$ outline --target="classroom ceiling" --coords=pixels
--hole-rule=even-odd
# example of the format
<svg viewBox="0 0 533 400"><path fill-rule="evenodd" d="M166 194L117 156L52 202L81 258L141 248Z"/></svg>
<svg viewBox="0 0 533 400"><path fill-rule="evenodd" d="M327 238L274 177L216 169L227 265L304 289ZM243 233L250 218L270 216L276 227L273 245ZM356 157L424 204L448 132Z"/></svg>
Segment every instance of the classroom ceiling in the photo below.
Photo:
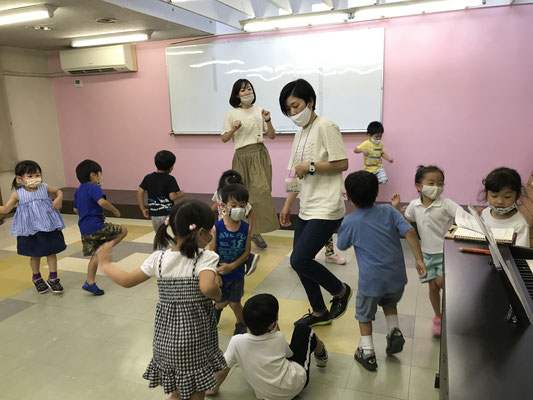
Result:
<svg viewBox="0 0 533 400"><path fill-rule="evenodd" d="M151 40L158 40L195 37L242 32L240 21L255 18L265 18L274 17L284 14L300 14L330 10L339 10L369 4L372 0L0 0L0 11L15 8L40 4L49 4L57 7L53 18L37 21L0 26L0 46L8 46L46 50L56 50L70 47L72 39L85 36L131 31L146 30L153 31ZM533 0L486 0L485 7L514 4L531 3ZM103 18L114 19L115 23L100 23L96 21ZM380 4L400 0L375 0ZM35 27L48 27L52 30L40 30Z"/></svg>

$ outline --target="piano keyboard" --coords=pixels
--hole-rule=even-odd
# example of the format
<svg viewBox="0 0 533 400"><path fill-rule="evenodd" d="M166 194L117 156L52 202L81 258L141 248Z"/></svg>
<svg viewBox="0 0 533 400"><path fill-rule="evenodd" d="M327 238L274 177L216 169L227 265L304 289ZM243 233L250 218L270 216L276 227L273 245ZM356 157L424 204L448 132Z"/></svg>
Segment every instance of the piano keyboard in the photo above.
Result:
<svg viewBox="0 0 533 400"><path fill-rule="evenodd" d="M530 297L533 299L533 260L515 259L515 263L520 274L527 289Z"/></svg>

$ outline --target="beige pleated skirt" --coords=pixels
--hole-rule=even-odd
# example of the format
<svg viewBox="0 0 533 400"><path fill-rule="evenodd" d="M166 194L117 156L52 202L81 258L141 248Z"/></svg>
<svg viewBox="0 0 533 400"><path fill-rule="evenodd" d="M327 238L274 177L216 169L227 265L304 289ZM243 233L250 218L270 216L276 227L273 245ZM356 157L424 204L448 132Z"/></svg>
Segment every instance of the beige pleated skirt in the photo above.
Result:
<svg viewBox="0 0 533 400"><path fill-rule="evenodd" d="M245 185L249 192L249 202L252 207L254 215L253 230L254 234L270 232L279 228L279 223L271 195L272 189L272 166L270 157L267 149L263 143L257 143L240 148L235 151L232 163L232 168L241 174Z"/></svg>

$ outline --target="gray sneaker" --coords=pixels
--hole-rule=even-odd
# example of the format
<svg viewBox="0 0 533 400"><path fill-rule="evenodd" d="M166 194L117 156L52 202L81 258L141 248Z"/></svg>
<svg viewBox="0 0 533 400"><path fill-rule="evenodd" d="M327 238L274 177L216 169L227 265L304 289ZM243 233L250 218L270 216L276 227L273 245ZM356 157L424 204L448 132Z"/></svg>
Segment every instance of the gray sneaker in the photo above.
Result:
<svg viewBox="0 0 533 400"><path fill-rule="evenodd" d="M61 284L60 283L60 279L58 278L54 279L48 279L46 282L46 283L54 293L63 293L64 290Z"/></svg>
<svg viewBox="0 0 533 400"><path fill-rule="evenodd" d="M38 293L41 294L46 293L49 289L48 285L45 282L42 278L40 278L38 279L33 281L34 284Z"/></svg>
<svg viewBox="0 0 533 400"><path fill-rule="evenodd" d="M328 360L328 353L325 346L321 355L316 355L318 354L314 353L315 360L317 367L322 368L326 367Z"/></svg>
<svg viewBox="0 0 533 400"><path fill-rule="evenodd" d="M260 234L256 234L252 236L252 240L256 246L262 249L267 248L267 244L264 240Z"/></svg>

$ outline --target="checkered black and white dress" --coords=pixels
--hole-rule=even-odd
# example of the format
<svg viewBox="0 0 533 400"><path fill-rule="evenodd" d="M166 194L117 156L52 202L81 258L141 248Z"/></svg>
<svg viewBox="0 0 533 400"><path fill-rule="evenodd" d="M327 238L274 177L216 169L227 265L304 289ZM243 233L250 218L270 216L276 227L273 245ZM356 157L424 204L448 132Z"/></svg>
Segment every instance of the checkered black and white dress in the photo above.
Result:
<svg viewBox="0 0 533 400"><path fill-rule="evenodd" d="M159 300L156 310L153 346L153 357L144 374L144 378L150 381L149 387L163 386L165 393L178 392L182 399L188 399L193 393L207 390L213 388L216 384L215 373L227 367L222 351L219 348L216 318L212 301L203 295L199 288L199 280L195 275L196 263L201 257L201 253L196 260L192 276L176 278L158 278ZM161 277L162 254L159 260L159 277Z"/></svg>

